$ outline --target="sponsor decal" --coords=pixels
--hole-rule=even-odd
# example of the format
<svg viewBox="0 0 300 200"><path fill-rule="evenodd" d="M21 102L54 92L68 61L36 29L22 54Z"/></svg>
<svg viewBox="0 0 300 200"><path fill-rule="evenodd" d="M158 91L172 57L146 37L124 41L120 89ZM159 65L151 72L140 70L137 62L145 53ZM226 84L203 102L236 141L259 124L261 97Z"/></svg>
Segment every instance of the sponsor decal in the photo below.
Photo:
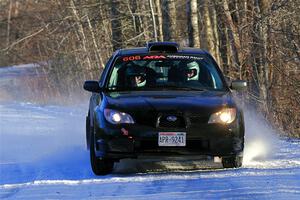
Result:
<svg viewBox="0 0 300 200"><path fill-rule="evenodd" d="M135 55L131 56L126 56L121 59L124 61L124 62L140 60L154 60L171 59L186 59L197 60L201 60L205 58L201 57L185 55L147 55L143 56L139 55Z"/></svg>
<svg viewBox="0 0 300 200"><path fill-rule="evenodd" d="M166 57L170 59L186 59L201 60L205 58L201 57L193 56L185 55L167 55Z"/></svg>
<svg viewBox="0 0 300 200"><path fill-rule="evenodd" d="M162 55L151 55L149 56L145 56L144 55L143 60L150 60L148 59L152 60L161 59L166 59L166 57Z"/></svg>

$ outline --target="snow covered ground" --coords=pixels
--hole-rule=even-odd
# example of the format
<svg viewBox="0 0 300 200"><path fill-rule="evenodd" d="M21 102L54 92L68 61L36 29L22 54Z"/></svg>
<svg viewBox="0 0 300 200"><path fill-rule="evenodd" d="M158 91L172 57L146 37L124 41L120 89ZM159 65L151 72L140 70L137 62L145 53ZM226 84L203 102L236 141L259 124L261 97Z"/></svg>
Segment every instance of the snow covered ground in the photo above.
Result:
<svg viewBox="0 0 300 200"><path fill-rule="evenodd" d="M101 177L94 176L89 165L88 153L85 149L84 132L85 106L62 107L58 106L40 106L27 103L1 103L0 109L0 199L139 199L143 198L152 199L271 199L300 199L300 141L277 139L266 126L265 127L250 114L246 114L247 126L247 132L256 131L256 135L252 133L247 137L244 166L240 169L222 169L220 164L201 160L190 160L174 161L165 157L165 161L139 160L126 160L116 165L113 174Z"/></svg>
<svg viewBox="0 0 300 200"><path fill-rule="evenodd" d="M0 199L110 199L249 199L300 199L300 140L279 139L276 135L274 130L270 128L254 113L247 111L245 116L246 122L246 143L243 167L239 169L222 169L221 164L195 157L182 159L176 158L145 158L137 160L125 160L115 165L114 172L110 175L100 177L93 174L90 168L88 152L85 148L85 117L87 105L80 105L64 106L46 105L42 106L29 103L5 101L0 101ZM0 69L0 75L2 86L7 85L7 81L11 80L9 76L16 77L11 73L5 74L8 69Z"/></svg>

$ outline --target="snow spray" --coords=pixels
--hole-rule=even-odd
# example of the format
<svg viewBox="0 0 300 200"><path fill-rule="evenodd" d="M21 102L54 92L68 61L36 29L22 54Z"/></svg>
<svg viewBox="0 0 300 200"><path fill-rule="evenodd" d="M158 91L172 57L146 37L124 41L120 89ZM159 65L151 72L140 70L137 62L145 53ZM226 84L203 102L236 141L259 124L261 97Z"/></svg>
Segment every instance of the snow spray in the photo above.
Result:
<svg viewBox="0 0 300 200"><path fill-rule="evenodd" d="M254 161L261 161L270 158L275 154L276 150L276 144L279 140L278 135L276 132L261 115L258 114L255 109L244 109L245 127L245 142L244 155L243 166L247 165Z"/></svg>

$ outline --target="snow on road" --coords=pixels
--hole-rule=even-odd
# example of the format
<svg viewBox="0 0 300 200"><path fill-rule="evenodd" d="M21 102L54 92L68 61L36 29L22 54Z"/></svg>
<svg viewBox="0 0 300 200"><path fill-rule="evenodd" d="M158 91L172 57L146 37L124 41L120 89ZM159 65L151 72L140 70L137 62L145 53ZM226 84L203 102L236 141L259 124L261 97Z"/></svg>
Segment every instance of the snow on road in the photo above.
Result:
<svg viewBox="0 0 300 200"><path fill-rule="evenodd" d="M85 148L85 134L84 136L86 106L79 105L66 107L58 106L41 106L28 103L14 103L0 103L0 199L140 199L144 198L151 199L300 199L300 140L278 139L270 129L258 120L256 116L250 113L246 114L247 134L245 152L245 161L243 167L239 169L222 169L220 165L211 161L195 160L190 159L174 161L168 157L161 161L157 160L126 160L116 165L113 174L99 177L92 174L89 164L89 155Z"/></svg>

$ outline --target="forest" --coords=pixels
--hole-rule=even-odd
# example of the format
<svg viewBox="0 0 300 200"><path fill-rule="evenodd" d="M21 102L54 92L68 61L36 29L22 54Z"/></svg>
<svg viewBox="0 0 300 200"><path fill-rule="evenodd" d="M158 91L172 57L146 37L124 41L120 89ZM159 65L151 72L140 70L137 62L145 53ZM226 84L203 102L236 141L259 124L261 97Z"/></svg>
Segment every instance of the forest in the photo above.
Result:
<svg viewBox="0 0 300 200"><path fill-rule="evenodd" d="M42 101L46 99L63 97L66 101L86 95L82 88L83 81L90 79L99 79L101 72L112 53L117 49L144 46L150 41L176 41L182 46L196 47L207 50L213 55L226 77L230 80L238 79L247 81L248 85L247 91L241 94L244 102L262 114L269 122L286 136L300 137L300 8L300 1L290 0L0 0L0 67L32 63L37 63L41 66L37 69L42 81L37 83L29 78L24 77L23 89L28 88L38 96L33 101Z"/></svg>

